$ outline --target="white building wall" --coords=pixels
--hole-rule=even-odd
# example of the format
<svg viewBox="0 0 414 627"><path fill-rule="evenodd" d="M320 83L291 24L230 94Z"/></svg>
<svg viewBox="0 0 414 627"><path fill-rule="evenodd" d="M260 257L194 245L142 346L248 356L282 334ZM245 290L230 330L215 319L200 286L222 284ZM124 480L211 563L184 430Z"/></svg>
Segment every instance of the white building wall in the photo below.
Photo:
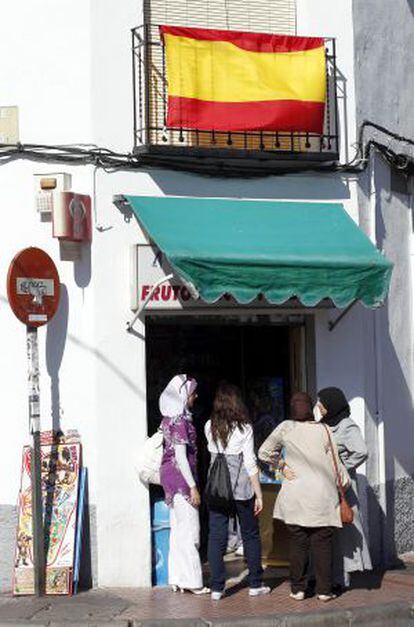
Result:
<svg viewBox="0 0 414 627"><path fill-rule="evenodd" d="M126 323L130 316L129 305L128 245L143 240L136 222L127 223L111 202L114 194L211 196L242 198L341 201L356 220L355 182L341 175L297 175L249 180L211 179L190 174L159 170L109 173L89 167L76 167L19 161L0 167L0 201L5 218L0 233L0 343L0 370L3 374L2 398L6 436L0 440L0 476L9 478L0 482L0 508L15 505L18 491L21 449L27 438L25 328L14 318L6 302L5 279L9 262L16 251L31 244L44 248L56 262L64 287L61 307L56 319L40 332L42 427L49 428L60 419L61 428L78 428L82 436L85 464L89 467L90 501L96 512L97 547L93 545L93 558L99 586L142 586L150 584L150 529L148 495L134 477L133 461L146 434L145 377L145 345L141 337L125 333ZM7 4L8 22L16 27L4 30L0 42L2 95L0 105L19 105L22 143L93 143L120 151L132 150L132 82L130 29L141 22L138 0L61 0L58 9L54 0L16 0ZM34 209L32 173L63 171L73 173L73 189L93 196L95 216L92 247L79 262L60 261L58 242L51 237L51 224L41 223ZM316 317L317 386L341 384L350 396L354 417L363 426L362 396L364 372L356 356L362 341L360 316L357 308L332 334L327 331L327 313ZM349 154L355 132L352 61L351 10L349 1L330 3L313 0L298 0L298 34L337 36L338 67L347 81L346 116L344 102L341 109L342 155ZM0 537L3 559L0 563L0 582L6 590L10 585L13 532Z"/></svg>
<svg viewBox="0 0 414 627"><path fill-rule="evenodd" d="M352 3L347 0L331 3L326 0L296 0L297 12L297 34L302 36L331 37L336 39L337 69L338 110L340 118L340 136L341 140L340 153L340 159L343 163L349 161L354 155L354 147L356 135L355 110L354 62L353 55L354 45L353 36Z"/></svg>
<svg viewBox="0 0 414 627"><path fill-rule="evenodd" d="M35 0L29 3L17 0L2 4L3 32L0 43L0 58L1 106L18 105L20 121L20 139L26 143L91 142L90 26L89 3L83 0L57 3L50 0ZM43 248L58 261L58 244L51 236L51 224L41 224L34 209L33 172L62 171L61 166L17 161L0 167L0 200L2 211L0 270L0 371L2 375L2 403L5 427L0 443L0 545L0 586L10 590L15 522L14 516L19 484L22 446L28 439L25 330L9 309L6 298L6 274L11 259L20 249L33 244ZM60 310L48 329L39 330L41 377L41 398L42 426L47 429L61 421L62 428L78 427L84 440L85 464L93 468L96 459L94 393L86 374L93 369L91 357L82 351L80 343L92 340L93 293L77 285L84 271L85 263L69 264L58 263L63 289ZM73 173L74 187L81 192L90 192L90 174L85 168L64 168ZM94 503L93 479L91 485L91 498Z"/></svg>
<svg viewBox="0 0 414 627"><path fill-rule="evenodd" d="M2 62L0 67L2 86L1 95L2 105L18 105L20 112L20 124L21 138L27 143L72 143L78 141L91 142L91 73L90 0L62 0L58 7L53 0L14 0L2 3L3 29L0 45Z"/></svg>
<svg viewBox="0 0 414 627"><path fill-rule="evenodd" d="M364 228L394 264L389 297L384 308L366 318L367 337L371 336L371 347L366 341L366 397L373 400L367 405L366 427L375 439L375 423L379 422L384 432L383 463L369 464L368 475L371 483L381 498L380 512L374 495L372 502L372 519L382 520L382 536L378 543L386 560L393 560L396 554L414 549L414 519L412 506L414 495L414 458L411 445L414 435L414 282L410 254L410 247L413 230L412 185L402 193L393 188L390 167L377 155L371 159L370 166L365 175L360 177L359 206ZM370 120L402 136L413 137L414 115L412 104L413 81L410 58L400 52L409 48L414 34L412 6L404 0L395 0L392 4L373 0L354 0L355 77L357 93L357 121ZM372 129L367 129L366 140L373 138L397 152L413 155L412 146L402 141L395 141L386 135Z"/></svg>

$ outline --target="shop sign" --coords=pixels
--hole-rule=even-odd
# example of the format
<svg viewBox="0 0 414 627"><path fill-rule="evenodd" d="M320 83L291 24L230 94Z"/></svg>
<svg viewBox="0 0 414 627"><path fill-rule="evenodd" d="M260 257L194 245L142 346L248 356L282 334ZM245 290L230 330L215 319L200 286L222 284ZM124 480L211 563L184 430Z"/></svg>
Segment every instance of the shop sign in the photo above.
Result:
<svg viewBox="0 0 414 627"><path fill-rule="evenodd" d="M144 303L150 294L150 298L145 309L181 309L185 307L195 307L206 306L203 301L194 297L186 285L174 273L164 254L158 249L150 245L139 245L133 246L131 263L132 267L131 298L131 309L135 310ZM151 291L156 284L172 273L174 277L160 284L151 294Z"/></svg>
<svg viewBox="0 0 414 627"><path fill-rule="evenodd" d="M141 307L150 295L150 298L146 306L146 310L170 310L206 308L212 307L219 308L237 307L240 305L230 295L226 295L221 299L213 304L207 303L200 298L196 298L173 270L167 260L165 255L155 246L146 244L142 245L133 245L131 249L131 290L130 307L134 311ZM262 307L273 307L260 295L250 306ZM155 288L151 295L151 292L155 285L172 274L172 278L163 282Z"/></svg>

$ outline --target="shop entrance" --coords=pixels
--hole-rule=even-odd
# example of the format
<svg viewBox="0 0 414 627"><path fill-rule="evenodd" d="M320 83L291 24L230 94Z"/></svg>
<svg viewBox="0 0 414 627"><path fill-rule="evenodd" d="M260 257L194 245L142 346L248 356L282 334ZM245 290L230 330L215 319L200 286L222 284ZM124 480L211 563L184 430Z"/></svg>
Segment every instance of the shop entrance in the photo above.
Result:
<svg viewBox="0 0 414 627"><path fill-rule="evenodd" d="M216 388L220 381L226 381L238 385L241 389L252 418L256 445L260 445L277 424L288 416L288 403L292 391L312 390L313 373L312 358L313 317L303 315L201 315L197 314L190 315L146 315L146 328L147 415L149 436L159 427L160 417L158 406L159 395L172 376L179 373L191 374L198 382L198 398L193 411L194 421L199 437L199 471L200 489L204 488L209 462L203 431L205 423L209 417ZM272 520L273 505L279 487L275 479L262 473L265 511L261 517L261 531L263 546L263 556L270 563L287 563L285 531ZM204 533L202 539L202 553L205 548L207 537ZM206 529L208 525L204 524L201 529Z"/></svg>

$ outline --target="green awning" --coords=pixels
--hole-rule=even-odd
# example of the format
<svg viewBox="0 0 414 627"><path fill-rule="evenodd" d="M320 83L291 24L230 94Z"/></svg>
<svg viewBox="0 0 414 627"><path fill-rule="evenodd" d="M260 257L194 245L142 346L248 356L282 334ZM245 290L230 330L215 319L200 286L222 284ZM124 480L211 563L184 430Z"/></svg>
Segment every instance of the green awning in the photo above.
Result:
<svg viewBox="0 0 414 627"><path fill-rule="evenodd" d="M330 299L339 307L344 307L359 298L367 307L376 307L382 304L387 294L393 264L382 255L348 215L340 203L248 201L198 198L125 196L139 222L152 240L166 256L173 268L187 284L194 287L202 299L210 303L215 301L225 294L230 294L240 303L248 303L262 293L270 303L281 304L295 296L306 306L314 306L324 299Z"/></svg>

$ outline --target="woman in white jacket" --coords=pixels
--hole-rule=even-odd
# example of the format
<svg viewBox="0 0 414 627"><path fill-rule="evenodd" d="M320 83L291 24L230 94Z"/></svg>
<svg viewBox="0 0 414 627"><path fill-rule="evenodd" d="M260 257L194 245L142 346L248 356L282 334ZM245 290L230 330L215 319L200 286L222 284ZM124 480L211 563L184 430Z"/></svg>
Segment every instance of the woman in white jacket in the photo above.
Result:
<svg viewBox="0 0 414 627"><path fill-rule="evenodd" d="M253 430L239 390L235 385L221 384L217 391L210 420L204 425L212 465L218 453L224 453L230 476L237 514L240 524L245 556L249 571L249 596L256 596L270 593L270 588L263 585L263 571L261 561L261 546L259 528L257 517L263 508L262 494L254 448ZM223 596L225 584L225 570L223 558L227 544L229 513L209 509L209 531L208 556L211 572L212 600L218 600Z"/></svg>

